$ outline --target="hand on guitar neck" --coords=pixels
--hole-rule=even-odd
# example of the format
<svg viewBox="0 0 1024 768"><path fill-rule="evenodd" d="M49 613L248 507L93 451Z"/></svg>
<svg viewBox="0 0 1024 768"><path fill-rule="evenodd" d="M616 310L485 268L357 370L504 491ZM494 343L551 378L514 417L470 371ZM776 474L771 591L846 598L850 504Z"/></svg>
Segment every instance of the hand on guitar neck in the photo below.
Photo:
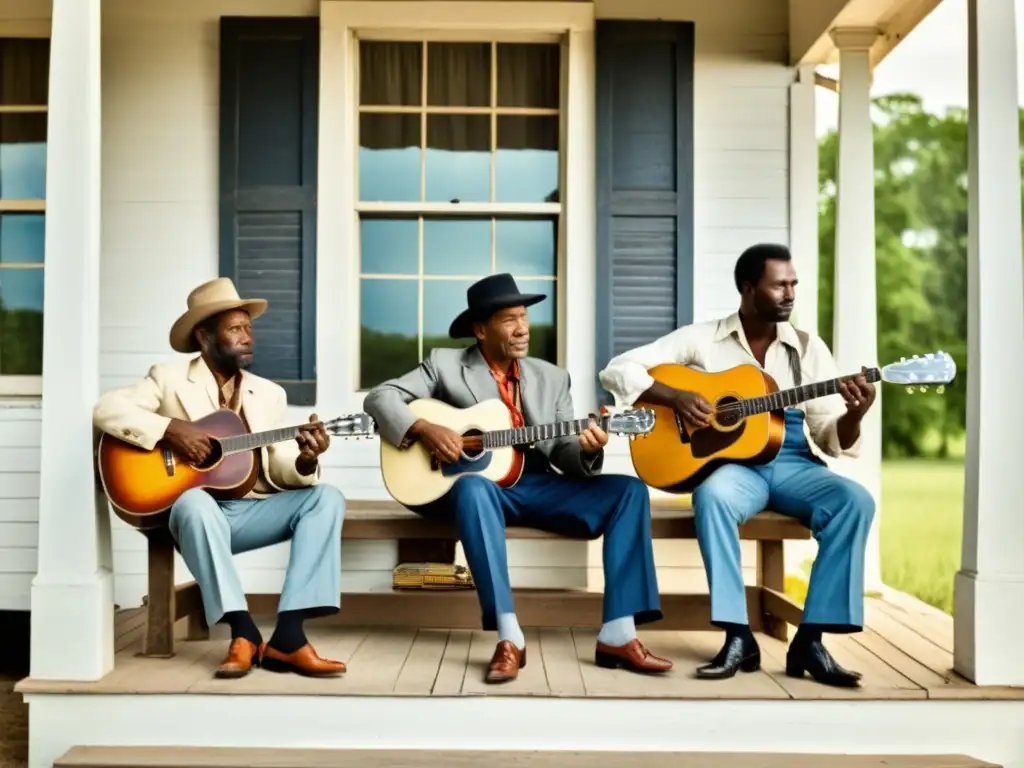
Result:
<svg viewBox="0 0 1024 768"><path fill-rule="evenodd" d="M656 380L653 385L638 398L638 402L647 402L668 407L674 409L692 430L708 426L713 410L711 406L699 393L676 389Z"/></svg>

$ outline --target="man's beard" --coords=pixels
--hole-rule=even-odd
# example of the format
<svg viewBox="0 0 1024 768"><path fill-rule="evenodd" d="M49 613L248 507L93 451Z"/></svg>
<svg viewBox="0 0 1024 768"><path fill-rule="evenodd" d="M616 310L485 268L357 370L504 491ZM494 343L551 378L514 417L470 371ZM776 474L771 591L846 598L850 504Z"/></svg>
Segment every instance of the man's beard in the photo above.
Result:
<svg viewBox="0 0 1024 768"><path fill-rule="evenodd" d="M233 374L243 369L247 369L251 364L251 360L242 359L242 353L234 350L228 349L218 342L214 342L208 349L208 353L214 365L220 373L229 374Z"/></svg>
<svg viewBox="0 0 1024 768"><path fill-rule="evenodd" d="M792 312L792 306L783 307L772 302L764 301L759 301L755 299L755 308L760 319L764 322L784 322L788 320Z"/></svg>

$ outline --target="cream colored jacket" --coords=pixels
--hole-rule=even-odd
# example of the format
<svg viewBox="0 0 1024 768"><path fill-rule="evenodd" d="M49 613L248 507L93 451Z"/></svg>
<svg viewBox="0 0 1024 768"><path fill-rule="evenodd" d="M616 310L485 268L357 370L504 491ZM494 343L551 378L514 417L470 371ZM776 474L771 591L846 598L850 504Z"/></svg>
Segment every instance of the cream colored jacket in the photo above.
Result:
<svg viewBox="0 0 1024 768"><path fill-rule="evenodd" d="M220 408L216 378L200 356L188 361L158 364L151 367L146 377L134 384L106 392L94 406L93 423L97 429L146 450L152 450L162 438L172 418L193 422ZM289 426L286 395L283 388L271 381L244 371L241 379L241 409L252 433ZM294 465L300 450L295 440L287 440L262 448L262 478L277 491L316 485L321 474L319 466L316 472L308 476L299 475Z"/></svg>

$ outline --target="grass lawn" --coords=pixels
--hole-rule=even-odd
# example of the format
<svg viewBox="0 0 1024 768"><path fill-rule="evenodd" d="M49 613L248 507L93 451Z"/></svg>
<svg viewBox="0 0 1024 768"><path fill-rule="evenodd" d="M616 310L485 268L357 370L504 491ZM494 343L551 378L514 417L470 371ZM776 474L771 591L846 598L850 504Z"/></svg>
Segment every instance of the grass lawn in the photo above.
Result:
<svg viewBox="0 0 1024 768"><path fill-rule="evenodd" d="M882 503L880 527L881 567L883 581L892 588L911 594L949 613L953 611L953 578L959 567L962 528L963 476L963 460L896 460L883 462Z"/></svg>

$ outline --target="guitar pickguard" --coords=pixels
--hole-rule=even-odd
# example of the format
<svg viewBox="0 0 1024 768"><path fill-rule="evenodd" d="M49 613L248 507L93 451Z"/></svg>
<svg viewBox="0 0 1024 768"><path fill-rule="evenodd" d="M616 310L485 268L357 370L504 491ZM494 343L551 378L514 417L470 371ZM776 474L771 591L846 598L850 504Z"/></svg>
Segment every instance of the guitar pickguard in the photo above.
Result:
<svg viewBox="0 0 1024 768"><path fill-rule="evenodd" d="M462 457L457 461L452 463L439 463L436 458L432 458L433 469L438 469L437 464L440 464L440 469L443 477L455 477L465 474L481 472L487 469L491 462L492 454L489 450L472 458Z"/></svg>
<svg viewBox="0 0 1024 768"><path fill-rule="evenodd" d="M742 437L747 423L743 421L734 429L727 431L720 431L712 427L705 427L697 430L690 436L691 450L694 458L705 458L723 450L738 441Z"/></svg>

